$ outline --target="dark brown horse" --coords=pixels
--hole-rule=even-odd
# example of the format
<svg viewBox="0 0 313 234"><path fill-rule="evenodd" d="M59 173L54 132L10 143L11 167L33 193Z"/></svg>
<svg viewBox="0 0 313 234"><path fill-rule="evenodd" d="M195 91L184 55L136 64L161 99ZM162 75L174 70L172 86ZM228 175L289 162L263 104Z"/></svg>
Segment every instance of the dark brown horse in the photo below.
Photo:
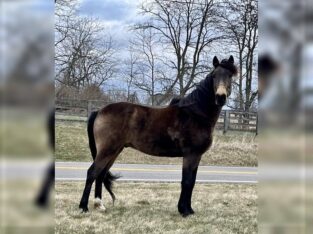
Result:
<svg viewBox="0 0 313 234"><path fill-rule="evenodd" d="M231 55L229 59L224 59L220 64L218 59L215 56L213 60L214 69L204 80L200 82L196 89L184 98L174 99L168 107L162 108L153 108L145 106L122 102L108 105L96 113L91 114L88 124L89 142L94 161L88 170L87 175L86 183L82 198L79 206L84 212L88 211L88 200L93 182L96 180L96 187L95 192L96 198L101 199L102 182L114 200L114 195L111 190L112 183L115 178L109 171L114 162L124 147L131 147L147 154L155 156L178 157L183 157L183 163L181 189L181 193L178 205L178 210L184 217L194 213L191 204L192 193L196 178L197 170L202 154L212 145L212 133L222 108L231 92L231 88L232 76L236 74L237 70L234 64L234 60Z"/></svg>

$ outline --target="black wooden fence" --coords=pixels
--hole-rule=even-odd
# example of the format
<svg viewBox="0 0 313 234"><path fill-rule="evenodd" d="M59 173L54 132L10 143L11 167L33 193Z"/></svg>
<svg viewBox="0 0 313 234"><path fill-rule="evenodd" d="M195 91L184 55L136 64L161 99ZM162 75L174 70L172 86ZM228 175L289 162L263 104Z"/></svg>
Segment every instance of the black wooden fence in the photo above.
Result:
<svg viewBox="0 0 313 234"><path fill-rule="evenodd" d="M55 106L56 110L57 120L70 121L80 121L85 122L90 113L108 104L109 103L104 101L98 100L73 100L64 99L60 100L56 100ZM231 110L222 110L222 111L218 120L216 128L221 130L225 133L229 131L236 131L253 132L257 134L258 117L257 112L246 112Z"/></svg>

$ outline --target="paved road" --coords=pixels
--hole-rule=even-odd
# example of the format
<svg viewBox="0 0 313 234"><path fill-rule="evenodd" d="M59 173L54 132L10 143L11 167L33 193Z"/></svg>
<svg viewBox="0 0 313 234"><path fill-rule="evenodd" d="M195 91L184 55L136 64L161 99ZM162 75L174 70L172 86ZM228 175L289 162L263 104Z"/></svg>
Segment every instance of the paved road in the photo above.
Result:
<svg viewBox="0 0 313 234"><path fill-rule="evenodd" d="M121 176L120 181L137 181L160 182L181 182L181 166L171 165L124 164L114 164L111 170L114 174L118 174ZM257 183L257 168L253 167L228 167L206 166L200 166L198 170L197 182L210 183ZM86 180L86 173L91 163L83 162L56 162L56 180Z"/></svg>
<svg viewBox="0 0 313 234"><path fill-rule="evenodd" d="M304 165L263 165L259 168L249 167L229 167L201 166L198 171L197 181L202 182L211 183L216 182L220 183L224 182L229 183L243 183L272 182L270 181L280 182L285 181L292 182L308 181L313 182L313 165L302 166ZM114 164L112 171L122 176L121 181L158 181L179 182L181 179L181 166L167 165L149 165L127 164ZM46 160L40 161L36 160L32 161L0 160L0 180L21 179L37 179L41 180L45 174L47 169L51 162ZM85 180L87 170L91 163L71 162L56 162L56 180Z"/></svg>

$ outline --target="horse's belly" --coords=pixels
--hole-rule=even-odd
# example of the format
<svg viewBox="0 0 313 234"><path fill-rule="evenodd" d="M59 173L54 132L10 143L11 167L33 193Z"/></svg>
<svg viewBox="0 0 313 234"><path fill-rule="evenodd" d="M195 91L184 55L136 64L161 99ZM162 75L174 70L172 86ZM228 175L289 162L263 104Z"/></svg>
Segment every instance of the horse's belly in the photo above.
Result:
<svg viewBox="0 0 313 234"><path fill-rule="evenodd" d="M168 137L160 136L161 137L148 138L144 138L133 144L132 143L132 147L144 153L154 156L175 157L180 157L182 156L182 152L180 147L179 147L178 143L172 140Z"/></svg>

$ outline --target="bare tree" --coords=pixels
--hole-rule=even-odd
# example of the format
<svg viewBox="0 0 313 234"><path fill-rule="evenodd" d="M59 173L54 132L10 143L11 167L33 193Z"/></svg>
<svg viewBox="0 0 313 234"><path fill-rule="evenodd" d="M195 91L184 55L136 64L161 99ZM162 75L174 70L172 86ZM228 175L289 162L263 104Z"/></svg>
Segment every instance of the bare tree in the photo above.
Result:
<svg viewBox="0 0 313 234"><path fill-rule="evenodd" d="M135 92L132 92L132 86L134 86L134 82L138 76L139 74L139 69L138 65L139 61L139 57L136 52L132 44L130 43L127 56L124 60L124 65L122 68L122 73L123 79L126 83L127 87L127 101L134 102L138 99L136 96Z"/></svg>
<svg viewBox="0 0 313 234"><path fill-rule="evenodd" d="M136 63L133 69L136 69L136 73L137 74L133 73L132 81L133 85L141 90L145 91L148 95L151 101L150 105L155 105L155 96L156 92L159 92L164 89L164 73L163 64L157 51L159 51L158 46L158 41L155 40L155 34L151 28L149 29L138 29L135 33L135 35L131 43L136 52Z"/></svg>
<svg viewBox="0 0 313 234"><path fill-rule="evenodd" d="M75 17L75 13L77 9L78 4L77 0L55 0L55 46L57 46L65 40L69 35L69 33L72 28L72 22Z"/></svg>
<svg viewBox="0 0 313 234"><path fill-rule="evenodd" d="M235 98L232 107L242 110L249 111L256 99L258 93L257 86L257 76L256 71L257 55L258 33L258 0L235 0L233 1L229 1L223 2L220 6L221 12L219 13L220 17L220 27L224 30L230 45L234 45L238 54L239 76L238 81L234 83L235 89Z"/></svg>
<svg viewBox="0 0 313 234"><path fill-rule="evenodd" d="M91 86L96 86L101 87L104 83L106 81L112 77L115 72L116 63L114 57L114 51L112 37L102 34L105 30L97 20L93 18L78 16L77 12L70 9L69 5L65 4L58 7L59 11L57 11L58 17L56 17L56 30L59 36L57 37L55 50L56 52L56 81L63 85L73 87L78 90ZM75 2L71 2L75 6Z"/></svg>
<svg viewBox="0 0 313 234"><path fill-rule="evenodd" d="M153 98L154 102L154 104L158 106L163 105L168 105L171 100L176 96L175 93L170 92L170 93L168 92L166 93L155 93L153 97L150 97L149 97L147 102L150 103L152 102L152 98Z"/></svg>
<svg viewBox="0 0 313 234"><path fill-rule="evenodd" d="M112 58L114 53L112 41L111 37L103 38L101 32L102 28L91 19L87 18L78 19L74 24L75 30L69 33L70 34L67 39L63 41L57 49L60 54L57 60L56 59L59 70L57 71L56 80L64 84L78 88L93 84L100 86L113 75L115 63Z"/></svg>
<svg viewBox="0 0 313 234"><path fill-rule="evenodd" d="M173 1L163 0L145 1L140 8L142 14L150 18L147 21L136 25L134 29L152 29L157 35L163 45L166 45L171 54L173 59L169 59L169 66L176 70L176 76L172 81L171 85L168 87L167 92L171 92L178 83L179 94L183 96L193 85L195 78L200 75L207 72L210 67L207 61L202 61L202 56L212 43L224 37L215 26L216 24L216 3L212 0L197 1L193 0Z"/></svg>

